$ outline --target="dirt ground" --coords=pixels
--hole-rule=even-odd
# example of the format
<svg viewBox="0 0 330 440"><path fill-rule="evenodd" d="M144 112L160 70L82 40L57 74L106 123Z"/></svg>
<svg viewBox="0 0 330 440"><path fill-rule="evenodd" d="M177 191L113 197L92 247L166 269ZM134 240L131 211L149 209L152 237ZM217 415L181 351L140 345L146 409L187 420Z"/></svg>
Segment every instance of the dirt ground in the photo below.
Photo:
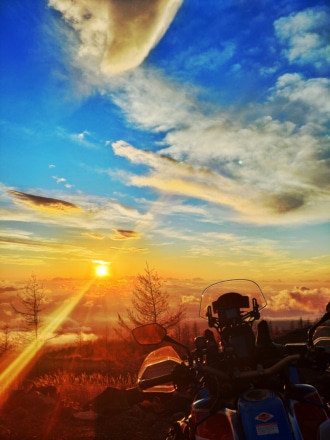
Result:
<svg viewBox="0 0 330 440"><path fill-rule="evenodd" d="M144 400L131 395L119 390L107 389L104 393L84 408L73 408L64 404L54 396L35 390L28 392L18 390L12 393L0 413L0 440L99 440L103 439L120 440L164 440L172 421L181 415L182 402L178 404L177 400L173 396L161 400L156 396ZM179 410L175 415L175 409Z"/></svg>
<svg viewBox="0 0 330 440"><path fill-rule="evenodd" d="M97 440L101 439L122 440L164 440L171 421L163 418L147 417L141 418L127 412L110 415L106 417L100 417L95 420L83 420L70 416L61 415L50 412L48 414L40 415L32 415L20 414L20 418L5 417L0 419L0 440L89 440L93 439Z"/></svg>

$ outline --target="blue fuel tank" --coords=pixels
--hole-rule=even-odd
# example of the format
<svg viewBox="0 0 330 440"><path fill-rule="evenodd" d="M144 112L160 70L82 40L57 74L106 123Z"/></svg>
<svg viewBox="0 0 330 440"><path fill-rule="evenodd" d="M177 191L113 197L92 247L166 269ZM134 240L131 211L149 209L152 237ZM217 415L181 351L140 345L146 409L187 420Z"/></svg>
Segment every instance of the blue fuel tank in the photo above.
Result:
<svg viewBox="0 0 330 440"><path fill-rule="evenodd" d="M268 440L294 440L294 437L284 404L279 396L269 390L261 389L253 389L245 392L238 400L238 409L245 434L247 440L253 440L257 439Z"/></svg>

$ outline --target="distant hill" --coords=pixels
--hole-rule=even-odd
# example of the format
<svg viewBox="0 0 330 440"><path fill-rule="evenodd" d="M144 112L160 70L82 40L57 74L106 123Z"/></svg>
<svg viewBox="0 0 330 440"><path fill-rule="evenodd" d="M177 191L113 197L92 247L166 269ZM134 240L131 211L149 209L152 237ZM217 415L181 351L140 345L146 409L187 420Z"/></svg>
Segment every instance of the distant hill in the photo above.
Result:
<svg viewBox="0 0 330 440"><path fill-rule="evenodd" d="M285 344L291 342L291 343L306 342L307 338L308 327L305 328L297 329L275 338L274 337L274 342L284 345Z"/></svg>

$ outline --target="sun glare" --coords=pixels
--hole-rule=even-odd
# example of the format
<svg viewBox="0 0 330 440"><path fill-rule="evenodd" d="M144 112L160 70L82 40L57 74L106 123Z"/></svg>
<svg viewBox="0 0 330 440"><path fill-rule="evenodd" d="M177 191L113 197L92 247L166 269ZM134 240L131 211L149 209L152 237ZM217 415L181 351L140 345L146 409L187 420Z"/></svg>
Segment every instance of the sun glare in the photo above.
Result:
<svg viewBox="0 0 330 440"><path fill-rule="evenodd" d="M73 297L70 301L62 303L58 309L54 313L54 319L51 319L49 324L45 326L40 334L40 340L38 337L38 345L36 345L36 341L32 341L11 363L4 371L0 372L0 409L3 404L12 383L16 380L21 378L21 376L26 370L39 351L47 341L50 334L54 334L61 325L80 301L92 285L92 280L84 288Z"/></svg>
<svg viewBox="0 0 330 440"><path fill-rule="evenodd" d="M96 273L98 277L103 277L108 275L108 267L105 265L98 265L96 268Z"/></svg>

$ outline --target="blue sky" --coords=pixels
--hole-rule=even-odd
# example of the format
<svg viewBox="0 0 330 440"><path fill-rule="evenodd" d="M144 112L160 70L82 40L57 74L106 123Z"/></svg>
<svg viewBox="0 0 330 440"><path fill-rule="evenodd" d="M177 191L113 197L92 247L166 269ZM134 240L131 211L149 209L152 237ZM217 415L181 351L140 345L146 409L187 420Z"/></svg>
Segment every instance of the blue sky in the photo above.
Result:
<svg viewBox="0 0 330 440"><path fill-rule="evenodd" d="M1 209L1 279L28 278L32 272L42 277L84 277L90 275L97 261L107 262L114 276L137 275L147 262L163 276L216 278L249 277L256 280L316 281L324 285L329 281L329 225L330 9L326 1L186 1L174 0L136 1L58 0L4 0L0 5L1 59L0 73Z"/></svg>

